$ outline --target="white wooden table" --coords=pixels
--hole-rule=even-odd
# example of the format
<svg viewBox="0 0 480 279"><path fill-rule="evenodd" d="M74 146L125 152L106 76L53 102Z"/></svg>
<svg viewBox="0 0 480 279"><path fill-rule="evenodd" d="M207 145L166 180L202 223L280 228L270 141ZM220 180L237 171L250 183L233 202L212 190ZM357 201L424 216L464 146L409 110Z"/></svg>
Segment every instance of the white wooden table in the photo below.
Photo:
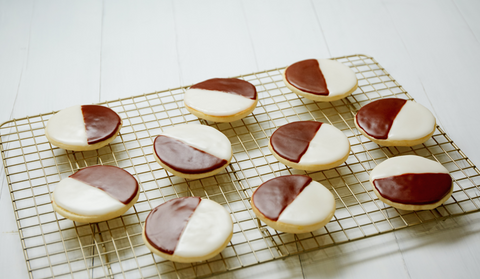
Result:
<svg viewBox="0 0 480 279"><path fill-rule="evenodd" d="M0 0L0 122L60 109L77 104L86 104L121 98L194 83L212 77L225 77L285 66L296 61L312 57L325 58L360 53L371 55L420 103L432 110L441 126L474 163L480 164L479 138L480 98L478 83L480 79L480 0L385 0L341 1L337 0L255 1L123 1ZM251 277L290 278L477 278L480 271L480 214L476 213L410 228L220 275L219 278L247 278ZM27 278L27 272L3 169L0 203L0 269L2 278Z"/></svg>

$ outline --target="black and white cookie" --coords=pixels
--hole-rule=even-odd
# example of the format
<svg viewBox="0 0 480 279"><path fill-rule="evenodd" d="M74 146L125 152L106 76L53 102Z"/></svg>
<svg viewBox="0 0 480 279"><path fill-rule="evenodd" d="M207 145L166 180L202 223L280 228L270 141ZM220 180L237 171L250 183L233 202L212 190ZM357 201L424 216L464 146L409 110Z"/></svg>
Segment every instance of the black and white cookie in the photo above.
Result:
<svg viewBox="0 0 480 279"><path fill-rule="evenodd" d="M451 196L453 189L452 179L447 169L439 163L419 156L411 155L390 158L376 166L370 174L370 180L374 191L381 201L396 208L406 210L429 210L437 207L444 203Z"/></svg>
<svg viewBox="0 0 480 279"><path fill-rule="evenodd" d="M143 230L143 239L146 246L154 253L166 259L177 262L193 262L202 261L213 257L221 252L227 245L233 234L233 223L229 213L219 204L213 201L196 197L185 197L171 200L154 208L146 218Z"/></svg>
<svg viewBox="0 0 480 279"><path fill-rule="evenodd" d="M426 108L420 104L415 102L396 98L387 98L374 101L362 107L357 113L355 117L355 124L357 128L361 133L372 141L380 145L387 146L413 146L425 142L433 135L436 125L436 120L432 113Z"/></svg>
<svg viewBox="0 0 480 279"><path fill-rule="evenodd" d="M113 141L118 134L122 125L122 121L118 114L109 108L97 105L78 105L61 110L51 117L47 123L45 133L48 140L54 145L67 150L80 151L94 150L102 147Z"/></svg>
<svg viewBox="0 0 480 279"><path fill-rule="evenodd" d="M334 214L335 210L335 199L331 192L321 184L304 175L287 175L274 178L267 181L258 187L252 196L251 202L252 208L257 217L271 227L279 231L294 233L304 233L316 230L324 226L330 221Z"/></svg>
<svg viewBox="0 0 480 279"><path fill-rule="evenodd" d="M216 129L209 126L194 124L183 124L168 129L156 138L154 142L154 156L158 163L168 171L175 175L185 178L194 179L206 177L213 175L223 170L229 163L232 157L231 143L225 135Z"/></svg>
<svg viewBox="0 0 480 279"><path fill-rule="evenodd" d="M184 103L187 110L199 118L217 122L231 122L243 118L252 112L256 107L258 100L257 92L255 86L248 82L240 79L232 78L214 78L196 84L190 87L186 92L184 98Z"/></svg>
<svg viewBox="0 0 480 279"><path fill-rule="evenodd" d="M135 178L128 172L120 168L113 166L104 166L98 165L84 168L64 179L56 186L52 195L52 204L55 211L66 218L75 221L86 223L100 222L120 216L137 202L139 195L139 187Z"/></svg>
<svg viewBox="0 0 480 279"><path fill-rule="evenodd" d="M344 98L354 92L358 86L358 82L355 73L347 66L337 61L326 59L309 59L297 62L287 67L283 75L283 80L287 87L295 93L308 99L316 101L330 102Z"/></svg>
<svg viewBox="0 0 480 279"><path fill-rule="evenodd" d="M328 169L335 167L345 162L349 155L350 151L350 144L348 139L343 132L331 125L325 123L314 121L297 121L279 127L272 135L269 142L269 148L274 156L282 163L296 169L312 171Z"/></svg>

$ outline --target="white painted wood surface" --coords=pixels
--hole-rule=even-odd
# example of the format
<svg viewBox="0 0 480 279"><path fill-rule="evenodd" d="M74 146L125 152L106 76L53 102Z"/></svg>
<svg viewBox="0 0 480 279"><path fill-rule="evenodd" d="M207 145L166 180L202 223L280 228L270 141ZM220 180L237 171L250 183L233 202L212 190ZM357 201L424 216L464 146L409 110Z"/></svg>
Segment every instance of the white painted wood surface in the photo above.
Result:
<svg viewBox="0 0 480 279"><path fill-rule="evenodd" d="M0 121L56 110L75 104L84 104L130 96L194 83L210 77L239 75L287 65L297 60L314 57L330 57L361 53L374 56L414 98L434 112L440 124L475 164L480 162L478 118L480 118L478 84L480 73L480 1L470 0L364 0L230 1L124 1L0 0ZM480 213L411 228L217 276L221 278L242 278L257 277L280 278L477 278L480 271ZM0 268L3 278L26 278L27 273L3 170L0 200Z"/></svg>

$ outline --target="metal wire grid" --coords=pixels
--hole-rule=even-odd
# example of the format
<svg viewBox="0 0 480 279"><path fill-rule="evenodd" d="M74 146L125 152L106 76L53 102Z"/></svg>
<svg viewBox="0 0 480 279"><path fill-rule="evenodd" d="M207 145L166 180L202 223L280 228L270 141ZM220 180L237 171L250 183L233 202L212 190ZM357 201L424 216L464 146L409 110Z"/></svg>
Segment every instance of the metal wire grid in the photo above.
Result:
<svg viewBox="0 0 480 279"><path fill-rule="evenodd" d="M44 127L52 113L12 120L0 126L0 147L16 220L30 277L87 278L121 277L128 278L191 278L211 275L379 234L446 217L478 211L480 205L479 196L480 172L439 126L431 139L424 144L411 147L380 147L364 137L355 129L353 117L358 108L372 100L384 97L412 98L373 58L362 55L353 55L334 59L351 67L356 73L360 87L348 98L330 103L318 103L299 97L283 85L282 78L283 68L240 76L256 86L260 100L254 112L242 120L230 123L217 123L199 120L183 107L184 87L101 103L116 111L122 117L124 125L118 138L109 145L96 151L82 152L71 152L52 146L44 136ZM221 204L229 210L234 221L234 233L231 242L221 254L207 261L191 264L172 263L154 255L143 245L141 233L144 220L152 208L173 198L193 195L211 199ZM83 224L70 221L55 213L51 206L50 195L59 181L81 168L97 164L116 165L132 173L140 183L141 193L137 204L121 217L95 224ZM305 173L331 190L336 198L336 213L331 222L318 231L298 235L276 232L256 219L249 204L249 198L255 188L265 181L280 175ZM387 206L377 199L368 180L369 173L377 164L390 157L405 154L415 154L438 161L448 169L454 179L454 191L452 197L441 207L428 211L403 211ZM234 156L226 170L215 176L198 180L187 180L170 175L156 163L152 153L153 139L164 129L182 123L200 123L217 128L231 140ZM273 157L267 147L269 137L276 128L286 123L299 120L315 120L332 124L343 131L350 140L352 151L346 163L336 168L324 171L306 172L287 168Z"/></svg>

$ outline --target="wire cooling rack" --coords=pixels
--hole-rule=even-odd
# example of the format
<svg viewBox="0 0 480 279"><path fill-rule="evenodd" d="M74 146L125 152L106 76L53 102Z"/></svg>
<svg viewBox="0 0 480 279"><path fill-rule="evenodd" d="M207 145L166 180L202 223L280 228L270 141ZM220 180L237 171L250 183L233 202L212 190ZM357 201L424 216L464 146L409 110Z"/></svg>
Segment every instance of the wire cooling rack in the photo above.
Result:
<svg viewBox="0 0 480 279"><path fill-rule="evenodd" d="M282 81L282 68L239 76L257 86L260 101L254 112L242 120L229 123L217 123L199 120L184 108L183 99L185 87L162 91L101 103L115 110L123 118L124 125L119 136L111 144L96 151L82 152L71 152L52 146L45 137L44 128L52 113L12 120L0 126L0 146L11 197L28 271L31 278L55 277L60 278L195 278L232 270L350 241L364 238L451 216L478 211L480 205L479 196L480 172L439 126L431 139L421 145L410 147L381 147L361 135L354 127L354 114L363 105L378 98L395 97L413 100L410 96L373 58L361 55L333 58L352 68L359 80L359 87L351 96L335 102L320 103L301 98L287 89ZM234 232L231 242L221 254L207 261L190 264L173 263L154 255L144 246L141 234L144 221L151 209L168 200L184 196L198 196L216 201L230 211L234 224ZM67 220L53 211L50 196L59 181L81 168L98 164L119 166L133 174L139 182L141 189L140 197L135 206L122 216L108 221L94 224L84 224ZM335 217L322 229L309 233L295 235L272 230L256 219L249 204L249 199L255 188L265 181L280 175L305 173L331 190L336 200ZM403 211L387 206L376 198L369 182L369 172L379 163L390 157L405 154L416 154L442 163L450 172L454 180L454 191L452 197L437 209L428 211ZM217 128L231 140L234 156L226 170L215 176L198 180L186 180L169 174L156 163L152 153L153 139L164 129L183 123L200 123ZM324 171L306 172L287 168L273 157L268 148L268 138L279 125L298 120L314 120L329 123L342 130L350 141L352 150L347 161L339 167Z"/></svg>

